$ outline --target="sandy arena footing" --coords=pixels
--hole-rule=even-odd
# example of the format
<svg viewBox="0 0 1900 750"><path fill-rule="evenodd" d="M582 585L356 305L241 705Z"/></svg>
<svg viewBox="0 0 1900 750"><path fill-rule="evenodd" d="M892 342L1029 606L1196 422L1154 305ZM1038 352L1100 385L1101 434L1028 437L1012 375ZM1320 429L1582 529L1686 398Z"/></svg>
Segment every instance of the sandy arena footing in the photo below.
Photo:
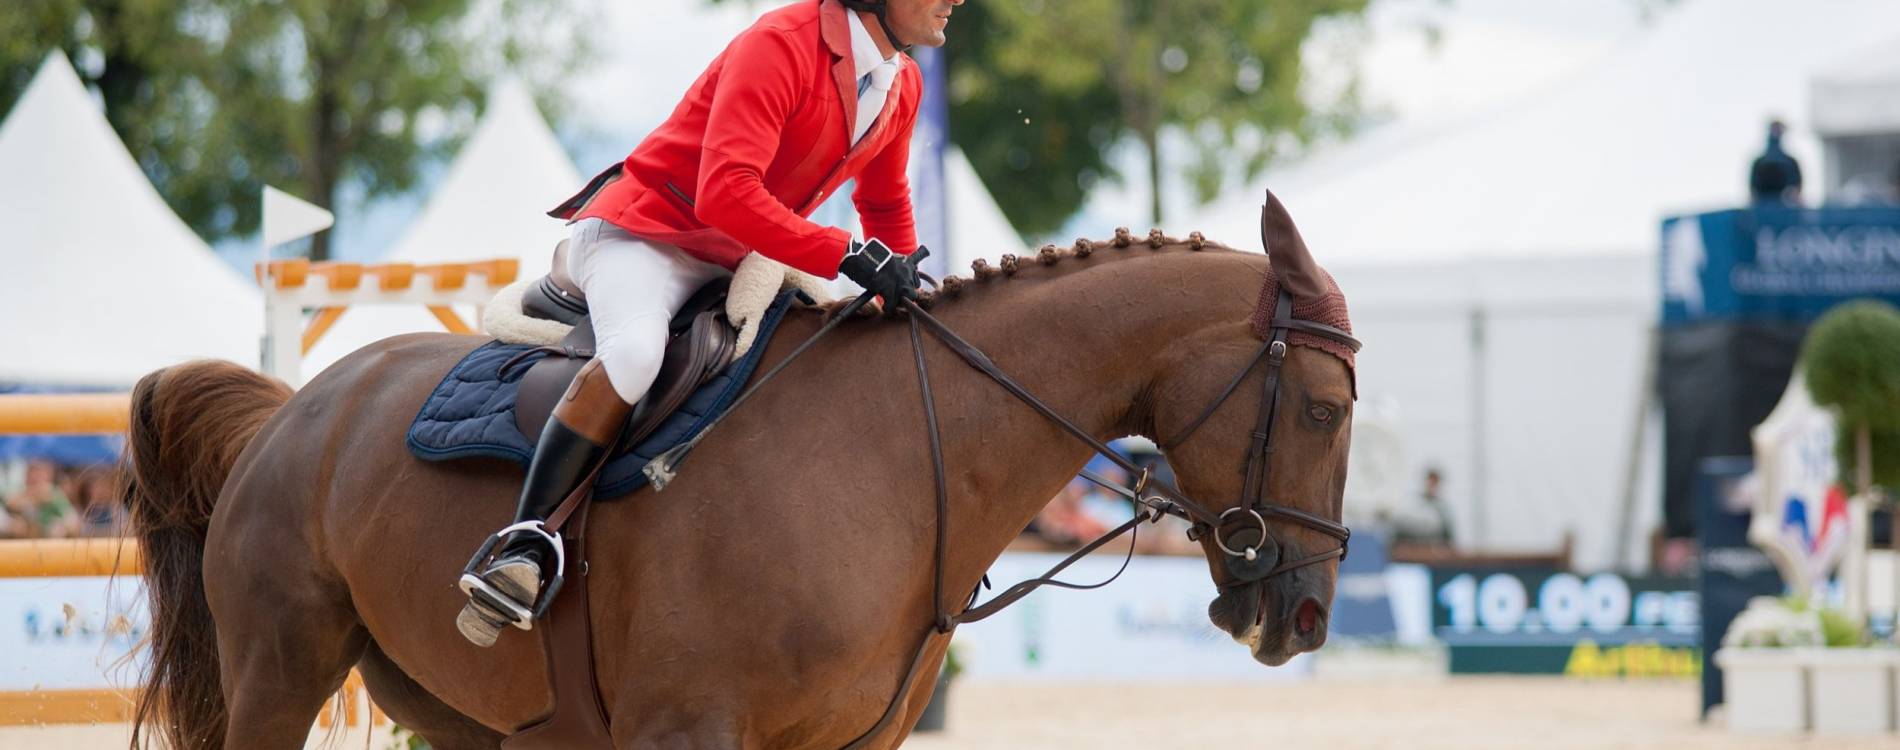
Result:
<svg viewBox="0 0 1900 750"><path fill-rule="evenodd" d="M1406 676L1395 678L1327 678L1304 683L1215 685L1003 683L966 680L953 686L948 732L914 737L905 747L911 750L1197 750L1216 747L1321 747L1333 750L1401 748L1479 750L1651 750L1825 748L1829 750L1900 749L1900 735L1870 738L1732 736L1718 720L1706 726L1695 721L1697 685L1689 681L1585 681L1540 677L1454 677ZM0 728L0 748L124 749L129 730L123 724L80 727ZM360 729L324 743L313 737L310 747L365 748L365 737ZM373 731L374 747L388 747L391 734L386 726Z"/></svg>

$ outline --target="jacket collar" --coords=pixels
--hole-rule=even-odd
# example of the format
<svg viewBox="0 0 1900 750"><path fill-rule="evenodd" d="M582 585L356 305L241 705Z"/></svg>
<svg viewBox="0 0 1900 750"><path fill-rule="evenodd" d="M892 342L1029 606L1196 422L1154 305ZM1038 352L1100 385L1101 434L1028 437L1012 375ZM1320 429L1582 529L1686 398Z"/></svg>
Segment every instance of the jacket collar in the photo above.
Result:
<svg viewBox="0 0 1900 750"><path fill-rule="evenodd" d="M844 112L846 142L856 130L857 110L856 68L849 25L848 10L837 0L819 0L819 9L821 36L833 58L831 72Z"/></svg>
<svg viewBox="0 0 1900 750"><path fill-rule="evenodd" d="M849 11L837 0L820 0L819 14L820 18L821 35L829 51L836 57L849 60L853 57L848 17Z"/></svg>

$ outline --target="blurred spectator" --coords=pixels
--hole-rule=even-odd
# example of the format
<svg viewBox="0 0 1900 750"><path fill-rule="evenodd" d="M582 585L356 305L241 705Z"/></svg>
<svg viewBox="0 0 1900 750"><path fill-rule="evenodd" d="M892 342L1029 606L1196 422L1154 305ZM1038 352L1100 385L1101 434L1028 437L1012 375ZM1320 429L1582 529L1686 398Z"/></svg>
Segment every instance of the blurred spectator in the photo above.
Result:
<svg viewBox="0 0 1900 750"><path fill-rule="evenodd" d="M1062 546L1073 546L1082 544L1107 531L1108 527L1093 516L1085 505L1087 494L1084 480L1077 479L1070 482L1050 501L1031 523L1030 532L1051 544Z"/></svg>
<svg viewBox="0 0 1900 750"><path fill-rule="evenodd" d="M116 469L106 466L94 466L79 472L74 479L75 490L72 495L75 511L66 517L59 527L48 529L48 536L67 537L111 537L124 535L125 514L116 497Z"/></svg>
<svg viewBox="0 0 1900 750"><path fill-rule="evenodd" d="M60 488L57 468L51 462L36 460L28 463L21 488L5 499L10 528L4 530L7 535L15 537L30 537L43 536L60 525L62 521L74 512L65 492Z"/></svg>
<svg viewBox="0 0 1900 750"><path fill-rule="evenodd" d="M1441 495L1442 474L1434 467L1427 469L1424 479L1424 486L1417 498L1388 512L1382 520L1391 525L1395 545L1402 544L1443 547L1450 547L1452 543L1452 525L1448 507Z"/></svg>
<svg viewBox="0 0 1900 750"><path fill-rule="evenodd" d="M1798 203L1803 180L1800 168L1796 160L1782 148L1782 139L1786 129L1786 125L1777 119L1769 123L1766 143L1762 154L1755 159L1751 166L1749 180L1751 198L1756 203L1764 203L1793 205Z"/></svg>
<svg viewBox="0 0 1900 750"><path fill-rule="evenodd" d="M1064 487L1025 529L1026 535L1057 547L1075 547L1086 543L1133 517L1133 504L1122 495L1102 488L1087 479L1077 477ZM1200 554L1200 545L1186 538L1187 522L1169 516L1156 524L1139 526L1135 534L1135 552L1139 554ZM1110 482L1129 487L1133 479L1116 464L1099 458L1089 464L1088 469ZM1172 479L1172 474L1158 454L1135 453L1129 456L1135 463L1154 472L1154 476Z"/></svg>
<svg viewBox="0 0 1900 750"><path fill-rule="evenodd" d="M24 515L13 510L11 503L0 501L0 539L10 539L30 537L35 535L35 530L31 524Z"/></svg>

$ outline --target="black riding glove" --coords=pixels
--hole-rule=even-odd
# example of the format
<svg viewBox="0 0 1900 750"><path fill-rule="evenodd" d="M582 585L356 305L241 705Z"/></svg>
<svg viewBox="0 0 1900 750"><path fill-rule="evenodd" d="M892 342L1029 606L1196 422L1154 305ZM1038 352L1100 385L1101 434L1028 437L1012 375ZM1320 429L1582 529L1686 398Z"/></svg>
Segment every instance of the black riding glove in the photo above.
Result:
<svg viewBox="0 0 1900 750"><path fill-rule="evenodd" d="M902 307L901 299L916 299L919 286L919 277L910 259L891 250L879 240L872 239L862 243L853 240L840 266L840 273L868 291L875 293L881 298L884 311L887 315Z"/></svg>

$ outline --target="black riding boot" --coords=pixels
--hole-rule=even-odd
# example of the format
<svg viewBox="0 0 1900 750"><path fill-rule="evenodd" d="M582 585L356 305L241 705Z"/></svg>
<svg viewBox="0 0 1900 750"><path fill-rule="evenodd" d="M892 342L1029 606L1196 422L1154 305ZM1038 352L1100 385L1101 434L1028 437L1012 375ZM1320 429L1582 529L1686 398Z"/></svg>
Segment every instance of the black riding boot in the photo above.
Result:
<svg viewBox="0 0 1900 750"><path fill-rule="evenodd" d="M472 580L465 576L460 586L471 598L457 619L458 629L475 645L486 647L494 643L501 629L509 625L529 629L534 608L556 557L546 537L536 531L518 530L509 535L492 561ZM579 434L557 418L549 419L537 444L520 497L514 524L545 521L599 460L606 447Z"/></svg>

